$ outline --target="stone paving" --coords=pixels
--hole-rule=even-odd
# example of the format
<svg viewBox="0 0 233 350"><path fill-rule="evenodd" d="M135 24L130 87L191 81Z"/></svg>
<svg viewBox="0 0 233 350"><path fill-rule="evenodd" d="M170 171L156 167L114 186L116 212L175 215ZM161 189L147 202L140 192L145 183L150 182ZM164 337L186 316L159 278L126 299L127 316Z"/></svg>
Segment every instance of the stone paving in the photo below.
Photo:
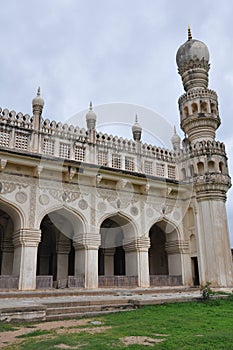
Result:
<svg viewBox="0 0 233 350"><path fill-rule="evenodd" d="M146 301L155 300L168 301L174 298L178 300L185 299L192 299L196 298L201 297L200 291L198 290L185 291L187 290L173 291L172 287L170 292L167 292L168 288L166 287L166 291L164 294L159 287L159 292L156 292L156 289L152 289L151 292L147 290L146 291L142 289L132 290L115 290L113 294L99 294L102 292L100 290L96 290L97 296L94 290L90 291L94 294L89 296L89 293L84 294L72 295L66 295L65 291L59 296L50 296L45 292L46 296L42 297L38 297L34 296L32 292L28 292L28 298L25 292L22 298L20 293L16 294L16 297L8 297L6 292L6 296L0 298L0 310L6 308L11 308L25 306L37 306L56 302L59 303L67 302L92 301L108 300L109 301L119 299L119 301L123 299L143 300Z"/></svg>
<svg viewBox="0 0 233 350"><path fill-rule="evenodd" d="M34 312L41 320L46 319L46 309L52 307L56 304L64 305L64 310L67 303L74 305L80 303L88 303L85 305L97 305L104 302L106 304L128 302L137 307L145 305L150 305L173 302L183 302L195 300L202 297L199 289L173 288L164 287L164 288L143 289L105 290L95 290L80 292L76 291L77 295L70 295L71 291L66 290L60 291L54 296L51 291L47 292L40 292L38 297L38 292L8 293L1 293L0 298L0 320L4 320L4 314L8 313L9 317L5 319L10 321L13 315L19 314L23 312L30 313ZM232 293L233 289L223 289L223 291ZM25 318L32 319L30 315ZM21 320L20 316L17 317Z"/></svg>

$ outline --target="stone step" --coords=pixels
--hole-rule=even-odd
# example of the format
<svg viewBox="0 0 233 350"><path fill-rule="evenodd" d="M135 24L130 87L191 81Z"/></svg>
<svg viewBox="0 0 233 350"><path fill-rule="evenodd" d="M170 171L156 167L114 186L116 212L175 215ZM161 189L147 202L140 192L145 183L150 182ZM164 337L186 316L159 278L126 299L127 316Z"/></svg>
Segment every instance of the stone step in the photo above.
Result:
<svg viewBox="0 0 233 350"><path fill-rule="evenodd" d="M142 289L144 288L130 288L126 289L122 288L109 288L92 290L80 289L61 289L57 290L57 289L48 290L24 291L14 290L16 291L8 290L0 290L0 298L30 298L28 299L35 298L43 298L65 296L92 296L115 295L129 295L140 294L145 295L143 294L162 293L166 293L190 291L194 291L199 288L193 287L185 287L179 286L181 287L154 287L148 288Z"/></svg>
<svg viewBox="0 0 233 350"><path fill-rule="evenodd" d="M67 301L63 301L47 302L43 303L48 307L46 308L55 308L64 307L62 308L69 307L75 307L99 305L99 306L109 304L109 303L113 305L124 304L128 304L128 298L107 299L99 299L87 300Z"/></svg>
<svg viewBox="0 0 233 350"><path fill-rule="evenodd" d="M99 311L97 312L107 311L111 311L115 310L118 311L126 309L130 309L135 308L132 304L127 303L121 304L122 303L115 304L111 304L107 303L109 304L99 305L100 304L81 306L76 306L62 307L62 306L54 308L47 308L46 313L47 316L53 315L68 314L72 314L77 313L81 314L88 312L94 312Z"/></svg>
<svg viewBox="0 0 233 350"><path fill-rule="evenodd" d="M109 310L95 311L79 312L58 314L56 315L46 315L46 321L51 321L67 319L79 318L88 317L92 317L106 314L122 312L135 310L135 308L129 308L125 309L115 309Z"/></svg>

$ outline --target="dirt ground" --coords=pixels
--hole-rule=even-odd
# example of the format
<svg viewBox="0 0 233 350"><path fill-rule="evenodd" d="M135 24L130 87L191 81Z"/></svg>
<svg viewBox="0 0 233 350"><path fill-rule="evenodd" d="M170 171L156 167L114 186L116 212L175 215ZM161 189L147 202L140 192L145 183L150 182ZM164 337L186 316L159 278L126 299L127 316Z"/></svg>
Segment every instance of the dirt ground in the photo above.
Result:
<svg viewBox="0 0 233 350"><path fill-rule="evenodd" d="M46 322L35 324L29 327L20 327L13 331L6 331L0 333L0 348L4 350L4 347L22 342L24 339L18 337L18 336L27 334L36 331L41 330L41 331L45 330L49 331L55 329L57 334L70 333L86 332L92 334L99 333L111 328L110 326L105 326L101 325L101 322L96 323L91 319L81 319L79 320L67 320ZM141 336L134 336L126 337L119 339L126 347L133 344L145 345L150 346L154 346L155 343L159 343L165 341L166 334L156 334L154 335L163 338L156 338L158 339ZM65 344L60 344L55 347L58 349L67 349L72 350L79 349L79 346L71 347ZM96 327L91 327L90 325L91 323L96 325ZM82 328L77 328L78 326L82 326ZM16 323L16 328L18 327Z"/></svg>
<svg viewBox="0 0 233 350"><path fill-rule="evenodd" d="M90 323L89 319L82 319L78 320L67 320L47 322L35 324L31 327L20 327L19 329L12 331L0 332L0 349L13 344L22 342L23 340L16 337L23 335L39 330L49 330L56 329L59 334L70 332L74 332L78 333L79 329L74 327L86 325ZM102 331L108 327L100 327L96 328L88 327L90 328L85 328L86 332L98 332ZM83 331L83 328L79 331ZM17 328L17 323L16 326Z"/></svg>

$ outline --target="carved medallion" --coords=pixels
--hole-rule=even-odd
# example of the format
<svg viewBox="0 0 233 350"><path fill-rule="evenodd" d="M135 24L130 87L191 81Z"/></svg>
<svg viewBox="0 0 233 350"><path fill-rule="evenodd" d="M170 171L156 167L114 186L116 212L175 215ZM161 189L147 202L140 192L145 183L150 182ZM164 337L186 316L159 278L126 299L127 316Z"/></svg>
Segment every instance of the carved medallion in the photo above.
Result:
<svg viewBox="0 0 233 350"><path fill-rule="evenodd" d="M25 203L27 200L27 195L26 193L21 191L22 192L17 192L15 196L16 201L21 204Z"/></svg>
<svg viewBox="0 0 233 350"><path fill-rule="evenodd" d="M153 217L154 213L153 209L151 208L147 208L146 213L147 216L149 217Z"/></svg>
<svg viewBox="0 0 233 350"><path fill-rule="evenodd" d="M47 205L48 204L50 200L48 195L44 194L43 194L39 196L39 202L43 205Z"/></svg>
<svg viewBox="0 0 233 350"><path fill-rule="evenodd" d="M130 209L130 213L134 216L137 216L138 214L138 208L134 206L133 205Z"/></svg>
<svg viewBox="0 0 233 350"><path fill-rule="evenodd" d="M100 204L99 202L97 207L99 211L104 212L106 211L107 207L105 203L104 202L100 202Z"/></svg>
<svg viewBox="0 0 233 350"><path fill-rule="evenodd" d="M88 205L88 204L84 199L80 199L82 200L79 200L78 204L79 208L83 210L87 209Z"/></svg>

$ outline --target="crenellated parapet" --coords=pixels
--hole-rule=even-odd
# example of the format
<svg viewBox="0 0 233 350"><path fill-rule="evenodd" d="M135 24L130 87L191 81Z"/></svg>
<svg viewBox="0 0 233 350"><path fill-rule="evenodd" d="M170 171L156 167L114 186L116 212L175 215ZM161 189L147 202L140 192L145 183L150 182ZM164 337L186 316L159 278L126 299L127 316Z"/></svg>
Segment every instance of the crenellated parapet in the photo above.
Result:
<svg viewBox="0 0 233 350"><path fill-rule="evenodd" d="M214 155L219 155L225 157L226 157L225 146L226 145L222 142L218 141L207 141L203 141L197 142L193 144L189 144L189 145L180 150L179 155L181 157L184 159L205 155L209 156Z"/></svg>
<svg viewBox="0 0 233 350"><path fill-rule="evenodd" d="M35 154L44 157L54 157L62 160L83 162L127 171L176 180L178 180L178 174L176 161L177 159L174 151L142 142L138 139L134 140L99 132L94 129L86 129L53 120L44 119L39 115L31 116L27 114L25 115L4 109L0 114L0 149L16 151L20 154L21 150L24 154ZM33 104L39 100L38 104L41 109L43 107L39 103L41 98L38 96ZM1 159L2 165L6 159ZM36 117L36 123L33 121ZM1 171L6 167L4 166Z"/></svg>
<svg viewBox="0 0 233 350"><path fill-rule="evenodd" d="M51 136L57 137L62 139L73 140L77 140L77 139L83 142L86 140L87 136L87 132L85 128L74 127L73 125L68 125L67 123L63 124L61 122L51 121L48 119L46 119L41 121L41 128L40 130L41 134L45 134Z"/></svg>
<svg viewBox="0 0 233 350"><path fill-rule="evenodd" d="M29 130L33 128L33 117L32 117L28 114L24 114L20 112L17 113L13 110L9 111L7 108L3 109L0 107L0 125L3 127L14 127L17 129L24 129Z"/></svg>
<svg viewBox="0 0 233 350"><path fill-rule="evenodd" d="M212 183L214 180L226 182L230 184L230 178L229 176L227 158L224 143L217 141L201 141L194 144L190 144L183 148L177 155L180 178L181 181L188 182L197 183L204 182L208 181ZM231 186L229 184L228 188Z"/></svg>

